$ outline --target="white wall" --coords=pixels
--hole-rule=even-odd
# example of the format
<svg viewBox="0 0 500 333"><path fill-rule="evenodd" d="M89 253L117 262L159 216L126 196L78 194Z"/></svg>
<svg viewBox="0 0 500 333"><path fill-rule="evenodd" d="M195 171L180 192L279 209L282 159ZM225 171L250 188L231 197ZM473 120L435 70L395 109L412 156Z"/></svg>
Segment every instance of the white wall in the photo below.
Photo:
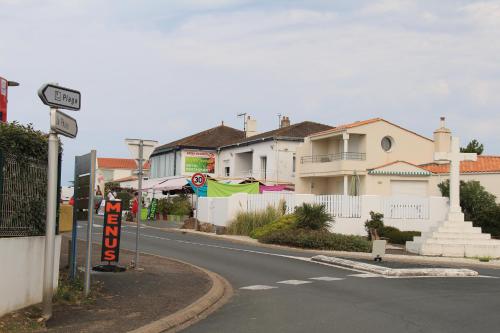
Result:
<svg viewBox="0 0 500 333"><path fill-rule="evenodd" d="M292 141L266 141L253 143L248 145L231 147L221 150L218 159L219 162L217 168L219 177L224 177L224 166L230 166L230 178L242 177L236 173L240 168L236 160L238 153L252 152L252 168L251 172L254 178L261 180L261 156L267 156L266 182L276 182L276 180L281 183L293 183L295 178L293 170L293 159L296 149L300 142Z"/></svg>
<svg viewBox="0 0 500 333"><path fill-rule="evenodd" d="M247 211L247 206L248 194L241 193L225 198L212 198L208 197L200 198L199 203L199 218L201 222L211 223L220 226L227 226L235 217L238 211ZM361 204L360 203L361 210L360 217L350 218L335 217L335 221L331 230L333 232L345 234L362 235L367 235L363 225L370 217L370 211L379 212L384 212L384 202L389 198L403 203L412 202L410 198L385 197L370 195L360 196ZM415 218L395 219L384 216L384 223L388 226L393 226L403 231L427 231L438 222L444 220L448 211L448 199L441 197L428 197L428 202L425 206L430 213L424 218ZM298 206L305 202L311 203L315 202L315 195L309 194L292 194L291 197L287 197L287 207ZM415 203L421 203L423 198L415 198ZM259 206L266 207L267 203L264 202ZM274 203L278 202L280 198L275 198ZM265 198L264 194L261 198Z"/></svg>
<svg viewBox="0 0 500 333"><path fill-rule="evenodd" d="M22 237L0 238L0 262L1 266L0 283L0 316L12 311L31 305L42 302L42 292L44 260L45 236L38 236L36 237ZM59 264L61 244L61 237L59 234L56 238L54 265L54 289L57 289L59 273Z"/></svg>

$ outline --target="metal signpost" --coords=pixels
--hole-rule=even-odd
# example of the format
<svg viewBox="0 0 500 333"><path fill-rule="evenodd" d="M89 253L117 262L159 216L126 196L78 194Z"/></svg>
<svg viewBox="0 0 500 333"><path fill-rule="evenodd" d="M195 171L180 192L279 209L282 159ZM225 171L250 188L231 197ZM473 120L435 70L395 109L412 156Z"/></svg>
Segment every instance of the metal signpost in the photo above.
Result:
<svg viewBox="0 0 500 333"><path fill-rule="evenodd" d="M195 218L195 230L198 230L198 209L199 193L199 189L205 185L206 181L206 176L200 173L196 173L192 175L191 181L193 185L196 189L196 198L195 213L196 211Z"/></svg>
<svg viewBox="0 0 500 333"><path fill-rule="evenodd" d="M138 268L139 258L139 251L140 229L141 216L142 212L142 189L143 167L145 161L149 159L149 157L153 151L156 146L158 142L153 140L133 139L125 139L129 149L134 159L136 159L138 164L138 201L137 224L136 233L135 256L133 265L136 269Z"/></svg>
<svg viewBox="0 0 500 333"><path fill-rule="evenodd" d="M58 165L59 145L58 134L74 138L77 134L77 129L76 120L61 113L56 108L75 110L79 110L81 101L80 92L71 89L60 87L56 84L45 84L39 89L38 94L43 103L51 107L50 112L50 132L48 142L48 171L47 200L47 212L44 259L43 292L43 317L48 320L52 315L52 302L54 283L54 257L57 207L58 177Z"/></svg>

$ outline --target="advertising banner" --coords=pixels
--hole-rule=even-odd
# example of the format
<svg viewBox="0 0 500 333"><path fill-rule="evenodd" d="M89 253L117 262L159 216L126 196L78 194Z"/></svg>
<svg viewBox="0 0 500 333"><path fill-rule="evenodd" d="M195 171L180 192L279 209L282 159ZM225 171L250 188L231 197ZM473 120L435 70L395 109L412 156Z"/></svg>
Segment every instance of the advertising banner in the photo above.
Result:
<svg viewBox="0 0 500 333"><path fill-rule="evenodd" d="M111 200L105 202L105 206L103 230L102 245L101 261L115 262L119 262L119 250L121 230L122 206L122 201L115 201Z"/></svg>
<svg viewBox="0 0 500 333"><path fill-rule="evenodd" d="M184 162L185 162L185 172L192 173L208 173L212 174L215 173L215 153L210 152L198 151L187 151L186 154Z"/></svg>
<svg viewBox="0 0 500 333"><path fill-rule="evenodd" d="M7 120L7 95L8 83L6 79L0 77L0 122L6 122Z"/></svg>
<svg viewBox="0 0 500 333"><path fill-rule="evenodd" d="M149 207L147 218L149 220L155 220L157 209L158 199L154 198L153 198Z"/></svg>

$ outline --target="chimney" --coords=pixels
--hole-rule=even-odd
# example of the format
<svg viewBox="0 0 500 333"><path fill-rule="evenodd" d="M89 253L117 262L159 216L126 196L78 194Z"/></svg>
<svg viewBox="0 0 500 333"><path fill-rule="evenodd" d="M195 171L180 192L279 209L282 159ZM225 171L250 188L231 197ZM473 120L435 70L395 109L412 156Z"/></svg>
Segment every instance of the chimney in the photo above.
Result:
<svg viewBox="0 0 500 333"><path fill-rule="evenodd" d="M437 152L449 152L451 148L451 133L450 129L446 128L445 125L445 117L441 117L440 120L440 128L436 129L434 132L434 151Z"/></svg>
<svg viewBox="0 0 500 333"><path fill-rule="evenodd" d="M289 117L285 116L281 119L281 123L280 128L282 128L290 126L290 121Z"/></svg>
<svg viewBox="0 0 500 333"><path fill-rule="evenodd" d="M255 135L258 134L256 120L250 118L252 117L248 116L246 122L246 137L250 137Z"/></svg>

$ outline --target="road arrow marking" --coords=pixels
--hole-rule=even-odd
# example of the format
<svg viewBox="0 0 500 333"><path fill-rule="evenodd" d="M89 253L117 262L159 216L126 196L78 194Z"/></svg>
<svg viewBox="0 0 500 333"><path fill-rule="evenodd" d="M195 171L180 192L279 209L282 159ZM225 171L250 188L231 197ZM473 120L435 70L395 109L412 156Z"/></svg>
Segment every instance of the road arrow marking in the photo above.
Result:
<svg viewBox="0 0 500 333"><path fill-rule="evenodd" d="M285 281L276 282L282 284L296 285L300 285L305 284L312 283L312 281L296 280L283 280Z"/></svg>
<svg viewBox="0 0 500 333"><path fill-rule="evenodd" d="M242 287L239 289L248 290L265 290L279 288L277 287L265 285L252 285L250 286Z"/></svg>
<svg viewBox="0 0 500 333"><path fill-rule="evenodd" d="M323 277L316 277L310 278L308 279L319 281L335 281L344 280L344 278L331 277L325 276Z"/></svg>

